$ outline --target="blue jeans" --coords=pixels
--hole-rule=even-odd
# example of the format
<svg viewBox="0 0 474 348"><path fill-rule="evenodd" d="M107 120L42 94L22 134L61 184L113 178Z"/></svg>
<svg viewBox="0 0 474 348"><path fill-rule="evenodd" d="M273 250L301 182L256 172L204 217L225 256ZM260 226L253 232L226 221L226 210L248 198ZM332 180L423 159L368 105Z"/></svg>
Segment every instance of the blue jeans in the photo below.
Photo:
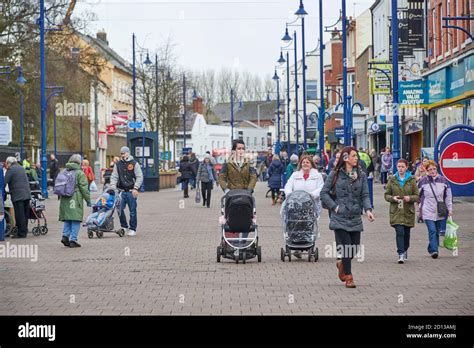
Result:
<svg viewBox="0 0 474 348"><path fill-rule="evenodd" d="M126 220L125 209L126 205L128 204L130 213L130 229L136 231L137 227L137 199L133 197L132 192L122 192L121 195L122 199L120 209L120 223L122 228L128 228L127 219Z"/></svg>
<svg viewBox="0 0 474 348"><path fill-rule="evenodd" d="M437 253L438 252L439 240L439 235L441 231L442 233L443 226L446 226L446 220L440 220L436 221L430 220L424 220L427 226L428 230L428 239L429 237L428 251L430 254L435 252Z"/></svg>
<svg viewBox="0 0 474 348"><path fill-rule="evenodd" d="M70 239L70 241L77 241L78 235L80 228L80 221L66 220L65 222L64 220L63 236L64 236Z"/></svg>
<svg viewBox="0 0 474 348"><path fill-rule="evenodd" d="M410 229L412 228L402 225L398 224L394 225L394 226L396 233L396 238L397 252L399 255L403 254L408 250L410 242Z"/></svg>

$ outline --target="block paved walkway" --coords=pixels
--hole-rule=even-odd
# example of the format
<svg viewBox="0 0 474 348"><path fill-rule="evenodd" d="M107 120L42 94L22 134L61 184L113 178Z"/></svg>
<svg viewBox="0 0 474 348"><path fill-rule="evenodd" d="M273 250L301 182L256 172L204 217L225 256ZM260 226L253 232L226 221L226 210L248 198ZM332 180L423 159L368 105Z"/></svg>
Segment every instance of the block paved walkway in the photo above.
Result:
<svg viewBox="0 0 474 348"><path fill-rule="evenodd" d="M383 191L379 184L375 185L376 222L371 224L364 218L365 231L361 234L365 260L352 263L357 289L346 289L337 277L334 255L325 255L326 246L332 247L334 240L333 232L328 230L328 218L325 210L319 224L322 237L318 240L320 261L310 263L305 259L282 263L279 250L283 245L282 229L279 214L279 207L271 207L271 199L265 199L266 183L258 183L255 193L260 231L260 241L263 251L263 263L258 263L255 258L244 265L227 260L216 263L216 247L219 241L220 190L214 189L211 210L195 204L193 198L182 200L182 193L175 189L140 194L138 211L139 223L137 236L121 238L114 234L106 234L103 239L88 239L83 227L78 238L83 248L69 249L60 244L62 223L58 222L58 200L53 197L47 201L47 213L50 232L45 236L35 237L30 234L26 240L8 239L0 244L27 244L38 247L38 260L0 257L0 315L168 315L193 315L197 314L230 315L250 314L255 315L360 315L431 315L474 315L474 243L474 203L455 203L454 208L455 220L461 227L459 233L459 256L453 256L451 251L441 248L439 260L432 260L427 253L427 232L425 224L418 224L412 233L409 261L403 265L397 264L394 230L388 224L388 205L383 199Z"/></svg>

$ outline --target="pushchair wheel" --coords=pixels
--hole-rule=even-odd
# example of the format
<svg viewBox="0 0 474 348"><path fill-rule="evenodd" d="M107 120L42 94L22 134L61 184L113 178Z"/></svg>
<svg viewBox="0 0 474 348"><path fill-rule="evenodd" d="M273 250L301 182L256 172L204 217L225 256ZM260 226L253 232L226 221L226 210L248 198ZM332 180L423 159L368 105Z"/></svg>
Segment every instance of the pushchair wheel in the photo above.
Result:
<svg viewBox="0 0 474 348"><path fill-rule="evenodd" d="M125 235L125 231L122 227L118 232L118 234L121 238L122 237Z"/></svg>
<svg viewBox="0 0 474 348"><path fill-rule="evenodd" d="M221 248L219 245L217 248L217 262L219 263L221 260Z"/></svg>
<svg viewBox="0 0 474 348"><path fill-rule="evenodd" d="M257 261L260 262L262 261L262 256L261 247L259 246L257 246L257 252L256 250L257 256Z"/></svg>
<svg viewBox="0 0 474 348"><path fill-rule="evenodd" d="M281 248L281 261L285 262L285 256L286 258L285 252L283 248Z"/></svg>
<svg viewBox="0 0 474 348"><path fill-rule="evenodd" d="M319 258L319 253L318 248L316 248L314 254L314 262L317 262Z"/></svg>
<svg viewBox="0 0 474 348"><path fill-rule="evenodd" d="M97 231L96 234L98 238L102 238L103 236L103 232L101 231Z"/></svg>
<svg viewBox="0 0 474 348"><path fill-rule="evenodd" d="M39 236L41 233L40 227L35 226L35 227L32 228L32 234L35 236Z"/></svg>
<svg viewBox="0 0 474 348"><path fill-rule="evenodd" d="M235 254L234 255L234 259L237 265L239 263L239 259L240 255L239 253Z"/></svg>
<svg viewBox="0 0 474 348"><path fill-rule="evenodd" d="M46 226L41 226L41 233L42 235L46 235L48 232L48 227Z"/></svg>
<svg viewBox="0 0 474 348"><path fill-rule="evenodd" d="M246 264L246 260L247 256L246 257L246 252L245 249L242 253L242 263L245 264Z"/></svg>
<svg viewBox="0 0 474 348"><path fill-rule="evenodd" d="M93 232L92 231L88 231L87 234L89 239L92 239L93 237Z"/></svg>
<svg viewBox="0 0 474 348"><path fill-rule="evenodd" d="M288 257L288 261L291 262L291 251L287 245L286 248L286 253Z"/></svg>

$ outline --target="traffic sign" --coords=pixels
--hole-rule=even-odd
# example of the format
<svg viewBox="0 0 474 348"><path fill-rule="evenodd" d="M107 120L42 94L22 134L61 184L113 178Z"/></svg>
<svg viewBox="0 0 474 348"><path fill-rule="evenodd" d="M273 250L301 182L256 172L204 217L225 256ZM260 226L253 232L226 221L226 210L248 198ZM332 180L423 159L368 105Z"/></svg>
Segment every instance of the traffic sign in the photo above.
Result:
<svg viewBox="0 0 474 348"><path fill-rule="evenodd" d="M453 196L474 196L474 127L466 125L455 125L445 130L438 138L435 145L435 151L434 155L440 167L440 173L450 182Z"/></svg>
<svg viewBox="0 0 474 348"><path fill-rule="evenodd" d="M141 129L143 126L143 122L141 121L133 122L135 121L129 121L128 126L129 128L134 129Z"/></svg>
<svg viewBox="0 0 474 348"><path fill-rule="evenodd" d="M116 126L114 125L107 125L107 133L110 134L115 134L116 132Z"/></svg>

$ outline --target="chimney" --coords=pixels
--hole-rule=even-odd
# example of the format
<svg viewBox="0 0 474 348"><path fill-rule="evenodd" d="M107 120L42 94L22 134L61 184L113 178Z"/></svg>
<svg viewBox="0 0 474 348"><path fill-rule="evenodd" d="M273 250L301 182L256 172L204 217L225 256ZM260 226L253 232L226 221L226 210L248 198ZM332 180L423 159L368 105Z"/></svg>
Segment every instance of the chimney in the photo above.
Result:
<svg viewBox="0 0 474 348"><path fill-rule="evenodd" d="M193 102L192 106L193 108L193 112L200 114L203 114L203 101L201 97L197 97Z"/></svg>
<svg viewBox="0 0 474 348"><path fill-rule="evenodd" d="M102 31L97 32L96 36L98 40L102 41L103 42L107 45L110 43L107 40L107 34L104 30L100 30Z"/></svg>

